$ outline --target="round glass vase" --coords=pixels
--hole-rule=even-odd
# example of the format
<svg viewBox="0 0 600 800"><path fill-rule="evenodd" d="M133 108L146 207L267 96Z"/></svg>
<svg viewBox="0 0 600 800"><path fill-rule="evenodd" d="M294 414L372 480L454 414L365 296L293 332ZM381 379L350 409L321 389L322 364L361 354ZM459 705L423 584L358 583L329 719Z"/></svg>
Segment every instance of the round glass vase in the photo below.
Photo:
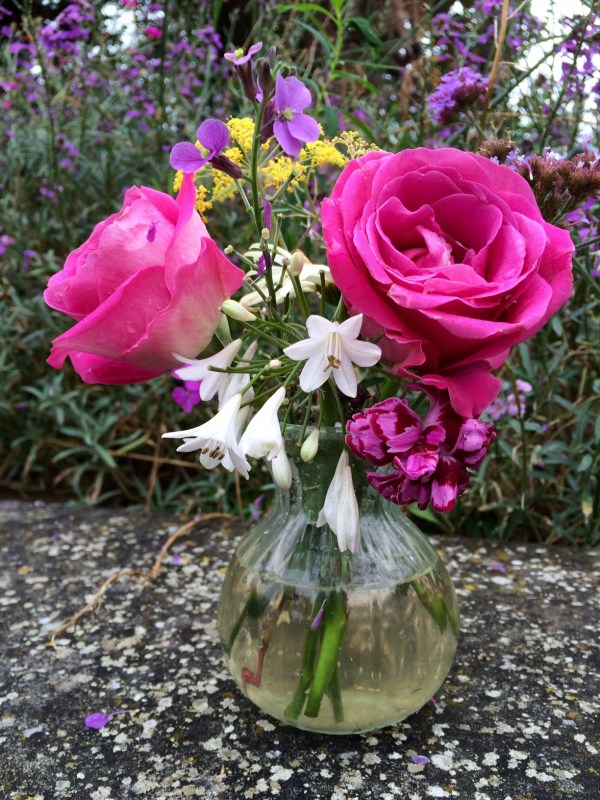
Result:
<svg viewBox="0 0 600 800"><path fill-rule="evenodd" d="M352 461L353 482L360 511L361 540L357 553L340 552L335 535L326 524L318 528L316 523L343 447L342 429L321 429L317 456L310 464L302 461L299 454L299 428L287 426L286 447L292 467L293 481L289 491L277 490L271 510L247 532L237 548L223 582L218 611L218 628L228 667L244 694L265 713L301 729L336 734L363 732L397 723L424 705L443 683L452 663L457 644L458 618L456 595L445 568L429 542L399 507L381 498L365 479L366 462Z"/></svg>

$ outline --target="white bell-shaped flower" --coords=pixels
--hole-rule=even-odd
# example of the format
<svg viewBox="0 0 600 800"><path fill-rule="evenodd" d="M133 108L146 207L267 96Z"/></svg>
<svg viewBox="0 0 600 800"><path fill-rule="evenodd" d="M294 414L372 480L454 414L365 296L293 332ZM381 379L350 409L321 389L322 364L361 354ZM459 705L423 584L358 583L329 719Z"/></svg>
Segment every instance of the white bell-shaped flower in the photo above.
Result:
<svg viewBox="0 0 600 800"><path fill-rule="evenodd" d="M353 484L351 469L349 463L348 451L344 450L339 459L334 476L327 491L323 507L319 514L317 521L317 527L327 524L336 536L340 551L349 550L354 553L358 550L360 539L360 520L358 504Z"/></svg>
<svg viewBox="0 0 600 800"><path fill-rule="evenodd" d="M177 452L191 452L200 450L199 462L206 468L211 469L220 465L229 471L237 470L243 477L248 478L249 465L245 457L239 441L239 417L242 398L240 394L233 396L218 413L207 422L195 428L177 432L171 432L163 434L163 438L184 438L184 443L177 448Z"/></svg>
<svg viewBox="0 0 600 800"><path fill-rule="evenodd" d="M258 458L267 458L270 462L278 455L283 446L283 438L277 413L285 397L285 387L280 387L264 404L249 423L241 439L241 447L246 456Z"/></svg>

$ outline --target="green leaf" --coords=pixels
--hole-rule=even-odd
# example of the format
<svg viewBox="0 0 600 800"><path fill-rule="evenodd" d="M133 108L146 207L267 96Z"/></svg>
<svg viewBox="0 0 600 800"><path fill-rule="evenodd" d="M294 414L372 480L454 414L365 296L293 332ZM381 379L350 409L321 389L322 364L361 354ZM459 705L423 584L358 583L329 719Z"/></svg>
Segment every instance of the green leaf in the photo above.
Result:
<svg viewBox="0 0 600 800"><path fill-rule="evenodd" d="M370 92L375 96L379 96L380 92L375 86L368 81L353 73L342 70L335 70L332 74L332 78L339 77L345 77L357 83Z"/></svg>
<svg viewBox="0 0 600 800"><path fill-rule="evenodd" d="M333 137L337 135L339 131L339 121L336 111L330 106L326 106L323 113L324 117L324 128L325 132L328 137Z"/></svg>
<svg viewBox="0 0 600 800"><path fill-rule="evenodd" d="M324 8L316 4L302 2L304 3L295 3L276 7L276 11L282 12L303 11L308 12L321 13L335 23L336 21L336 17Z"/></svg>
<svg viewBox="0 0 600 800"><path fill-rule="evenodd" d="M376 34L367 19L363 17L353 17L347 21L348 26L355 28L369 44L378 49L383 49L383 42Z"/></svg>

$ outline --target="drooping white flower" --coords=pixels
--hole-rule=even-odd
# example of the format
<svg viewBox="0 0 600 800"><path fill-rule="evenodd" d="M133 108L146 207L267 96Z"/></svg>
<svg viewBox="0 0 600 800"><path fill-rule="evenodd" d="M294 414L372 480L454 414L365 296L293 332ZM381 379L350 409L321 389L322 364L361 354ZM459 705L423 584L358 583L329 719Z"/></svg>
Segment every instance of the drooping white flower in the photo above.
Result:
<svg viewBox="0 0 600 800"><path fill-rule="evenodd" d="M184 443L177 448L177 452L192 452L200 449L199 461L205 468L210 469L220 465L229 471L237 470L243 477L247 478L249 467L239 441L239 433L240 421L239 417L242 398L240 394L233 396L215 416L207 422L195 428L176 432L170 432L163 434L163 438L184 438Z"/></svg>
<svg viewBox="0 0 600 800"><path fill-rule="evenodd" d="M303 391L310 392L318 388L332 376L340 390L349 397L355 397L357 392L357 381L353 364L363 367L373 366L381 357L381 349L375 344L357 340L362 326L363 315L359 314L346 320L342 323L332 322L318 315L309 316L306 323L309 338L293 344L284 349L284 353L294 361L307 361L300 375L300 385Z"/></svg>
<svg viewBox="0 0 600 800"><path fill-rule="evenodd" d="M283 446L283 439L277 413L285 397L285 387L280 387L265 403L251 420L241 438L241 447L246 456L261 458L266 457L270 462L278 455Z"/></svg>
<svg viewBox="0 0 600 800"><path fill-rule="evenodd" d="M327 491L323 507L320 512L317 521L317 527L327 524L336 536L340 551L349 550L353 553L357 552L360 540L360 519L357 499L354 489L351 470L349 463L348 451L344 450L339 459L334 476Z"/></svg>
<svg viewBox="0 0 600 800"><path fill-rule="evenodd" d="M176 370L175 374L179 379L189 381L201 381L200 396L203 401L211 400L219 391L223 392L231 376L226 373L210 370L210 367L216 367L220 369L226 369L231 365L241 346L241 339L236 339L216 354L205 359L189 359L174 353L176 358L187 365Z"/></svg>

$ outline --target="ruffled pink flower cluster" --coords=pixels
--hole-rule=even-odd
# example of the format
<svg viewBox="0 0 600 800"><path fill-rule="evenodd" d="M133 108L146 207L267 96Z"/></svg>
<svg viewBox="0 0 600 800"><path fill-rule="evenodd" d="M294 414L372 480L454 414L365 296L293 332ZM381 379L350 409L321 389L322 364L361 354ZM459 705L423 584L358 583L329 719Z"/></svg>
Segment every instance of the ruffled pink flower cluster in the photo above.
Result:
<svg viewBox="0 0 600 800"><path fill-rule="evenodd" d="M391 470L386 472L367 471L368 481L383 497L398 504L417 503L422 510L429 504L437 511L449 511L454 507L457 497L467 488L469 480L468 469L477 467L484 458L489 444L495 437L494 426L474 418L461 417L452 409L447 394L436 390L425 390L430 400L429 410L423 418L410 408L406 400L395 397L383 401L354 415L347 423L346 443L355 455L377 466L391 465Z"/></svg>

